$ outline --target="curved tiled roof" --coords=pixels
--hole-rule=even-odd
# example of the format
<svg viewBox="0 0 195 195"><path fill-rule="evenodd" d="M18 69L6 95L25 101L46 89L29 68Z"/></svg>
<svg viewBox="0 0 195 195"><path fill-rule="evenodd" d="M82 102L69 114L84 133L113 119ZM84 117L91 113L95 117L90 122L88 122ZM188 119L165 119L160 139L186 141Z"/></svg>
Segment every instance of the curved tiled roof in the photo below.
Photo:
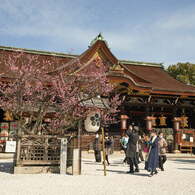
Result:
<svg viewBox="0 0 195 195"><path fill-rule="evenodd" d="M83 63L85 63L91 58L92 58L96 51L100 49L111 63L112 64L118 64L124 69L123 73L118 74L110 76L111 75L107 76L115 80L121 81L123 80L131 84L132 89L140 90L145 91L143 90L149 91L152 93L168 94L181 95L186 95L195 96L195 87L186 85L170 76L163 68L163 63L142 62L123 60L118 60L112 53L105 42L106 41L100 40L96 40L87 50L80 55L43 51L38 50L24 49L12 47L0 46L0 68L1 72L4 72L7 77L12 77L11 73L6 67L3 59L5 59L14 51L18 51L18 52L22 51L26 54L35 55L39 55L38 59L41 67L43 61L48 61L52 62L53 58L54 57L58 58L61 63L57 65L51 66L53 67L48 66L48 72L53 71L57 69L62 68L64 64L68 62L73 63L78 59Z"/></svg>
<svg viewBox="0 0 195 195"><path fill-rule="evenodd" d="M124 65L127 69L130 72L126 74L130 74L137 75L140 77L144 79L145 80L142 80L138 79L135 75L134 80L136 84L144 87L148 87L152 89L154 91L168 91L177 92L182 93L180 92L187 93L195 93L195 87L187 85L177 80L172 77L160 66L156 66L138 65L134 65L124 64Z"/></svg>
<svg viewBox="0 0 195 195"><path fill-rule="evenodd" d="M0 46L0 70L4 77L12 78L14 76L11 71L7 67L5 62L8 61L9 56L13 54L15 52L23 52L24 54L19 61L19 59L15 62L19 64L21 59L24 61L27 60L26 55L30 55L34 56L36 55L38 56L38 60L40 63L41 64L37 65L37 68L39 68L44 65L48 72L56 70L60 66L69 62L74 59L76 59L77 55L67 54L53 52L49 52L37 50L24 49L13 47ZM59 60L59 64L53 63L55 61L54 58L55 57ZM44 62L51 62L50 64Z"/></svg>

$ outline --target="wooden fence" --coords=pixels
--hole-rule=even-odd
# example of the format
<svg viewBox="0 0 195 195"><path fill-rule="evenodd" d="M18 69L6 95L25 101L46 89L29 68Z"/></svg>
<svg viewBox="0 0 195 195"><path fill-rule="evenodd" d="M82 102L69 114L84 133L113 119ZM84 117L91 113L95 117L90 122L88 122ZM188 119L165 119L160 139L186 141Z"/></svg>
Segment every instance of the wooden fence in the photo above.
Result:
<svg viewBox="0 0 195 195"><path fill-rule="evenodd" d="M61 139L63 137L53 136L30 136L25 135L20 138L18 138L17 151L16 155L15 164L16 166L35 165L50 165L54 166L60 164L60 159ZM71 166L73 155L73 141L74 140L69 137L67 137L68 141L67 162L68 160L67 166Z"/></svg>

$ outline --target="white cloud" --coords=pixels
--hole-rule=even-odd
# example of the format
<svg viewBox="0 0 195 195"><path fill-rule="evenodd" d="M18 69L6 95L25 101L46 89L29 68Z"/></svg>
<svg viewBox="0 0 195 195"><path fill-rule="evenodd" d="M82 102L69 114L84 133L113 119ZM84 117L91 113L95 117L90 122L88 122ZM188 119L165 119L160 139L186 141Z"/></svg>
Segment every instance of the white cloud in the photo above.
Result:
<svg viewBox="0 0 195 195"><path fill-rule="evenodd" d="M56 43L67 45L74 45L75 49L79 48L85 50L90 43L91 40L101 31L117 58L129 59L129 60L152 61L170 63L177 63L177 61L191 61L195 62L194 56L195 50L195 14L193 9L182 9L161 15L157 17L151 18L147 22L147 19L137 20L129 22L128 18L121 18L122 21L123 19L122 26L119 19L119 23L101 24L105 21L100 21L97 23L90 20L91 11L87 12L89 8L83 8L79 6L73 7L68 1L62 0L55 1L49 0L40 1L36 0L31 1L27 0L5 0L0 7L0 34L13 35L19 37L28 36L46 38ZM108 17L106 12L104 17ZM98 14L93 17L98 17Z"/></svg>
<svg viewBox="0 0 195 195"><path fill-rule="evenodd" d="M161 28L163 30L195 30L195 14L194 10L184 10L184 11L177 13L178 12L169 15L161 20L157 21L155 25L154 26L158 27L156 28Z"/></svg>
<svg viewBox="0 0 195 195"><path fill-rule="evenodd" d="M95 33L92 29L79 26L80 25L74 25L74 23L79 14L78 12L74 14L72 10L68 10L68 4L63 10L60 4L56 5L55 1L52 1L48 4L41 1L19 1L6 1L0 8L0 13L1 20L0 22L1 26L0 33L17 36L35 36L48 37L60 41L68 42L72 39L72 42L79 42L81 45L87 41L89 42L89 37L93 37Z"/></svg>

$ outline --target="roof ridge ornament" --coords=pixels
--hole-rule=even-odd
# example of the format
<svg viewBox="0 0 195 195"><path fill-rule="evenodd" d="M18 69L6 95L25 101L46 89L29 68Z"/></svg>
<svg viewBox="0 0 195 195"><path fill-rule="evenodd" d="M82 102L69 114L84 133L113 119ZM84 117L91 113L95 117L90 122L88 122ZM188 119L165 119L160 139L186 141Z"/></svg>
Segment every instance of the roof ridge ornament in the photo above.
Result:
<svg viewBox="0 0 195 195"><path fill-rule="evenodd" d="M89 46L88 45L89 48L99 40L100 40L104 41L109 49L110 49L106 40L104 40L104 36L103 38L101 31L91 42Z"/></svg>
<svg viewBox="0 0 195 195"><path fill-rule="evenodd" d="M98 37L98 40L103 40L103 35L102 37L101 31L97 37Z"/></svg>
<svg viewBox="0 0 195 195"><path fill-rule="evenodd" d="M121 66L119 60L116 65L115 63L114 65L110 67L110 70L119 71L124 71L124 68Z"/></svg>

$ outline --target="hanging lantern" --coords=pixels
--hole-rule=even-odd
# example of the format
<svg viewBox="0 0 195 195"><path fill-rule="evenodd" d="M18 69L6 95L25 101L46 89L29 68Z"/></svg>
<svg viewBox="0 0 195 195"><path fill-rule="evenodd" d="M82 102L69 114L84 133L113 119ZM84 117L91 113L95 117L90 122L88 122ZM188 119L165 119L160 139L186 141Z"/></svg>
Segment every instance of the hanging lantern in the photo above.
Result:
<svg viewBox="0 0 195 195"><path fill-rule="evenodd" d="M11 136L16 135L17 127L15 122L11 122L10 125L10 129L9 136Z"/></svg>
<svg viewBox="0 0 195 195"><path fill-rule="evenodd" d="M126 115L121 115L121 119L120 117L121 121L121 129L124 129L122 130L127 129L127 119L130 118Z"/></svg>
<svg viewBox="0 0 195 195"><path fill-rule="evenodd" d="M95 132L99 130L100 126L100 114L98 113L90 113L87 117L84 123L85 127L85 130L89 132Z"/></svg>
<svg viewBox="0 0 195 195"><path fill-rule="evenodd" d="M185 116L185 112L183 108L182 110L182 116L180 117L181 121L181 127L188 127L188 117Z"/></svg>
<svg viewBox="0 0 195 195"><path fill-rule="evenodd" d="M9 123L6 122L4 123L5 122L1 123L1 134L0 135L1 139L0 137L1 143L2 143L7 141L8 139L8 135Z"/></svg>
<svg viewBox="0 0 195 195"><path fill-rule="evenodd" d="M13 121L13 118L12 113L11 113L7 110L4 114L4 120L7 121Z"/></svg>
<svg viewBox="0 0 195 195"><path fill-rule="evenodd" d="M188 127L188 117L184 116L182 116L181 118L180 116L181 122L181 127Z"/></svg>
<svg viewBox="0 0 195 195"><path fill-rule="evenodd" d="M156 117L154 117L154 111L153 113L154 108L152 106L152 113L151 111L152 115L152 127L155 127L157 125L156 122Z"/></svg>
<svg viewBox="0 0 195 195"><path fill-rule="evenodd" d="M4 130L2 131L1 132L1 143L6 142L8 139L8 132Z"/></svg>
<svg viewBox="0 0 195 195"><path fill-rule="evenodd" d="M161 110L161 117L158 117L159 120L160 118L160 124L158 125L162 126L166 126L167 125L166 122L166 118L168 117L165 117L163 112L164 108L162 105Z"/></svg>
<svg viewBox="0 0 195 195"><path fill-rule="evenodd" d="M160 118L159 116L160 122L160 126L166 126L167 125L166 122L166 118L168 118L162 115L161 116Z"/></svg>
<svg viewBox="0 0 195 195"><path fill-rule="evenodd" d="M152 114L152 125L154 128L157 124L156 123L156 118L158 117L154 117L154 114Z"/></svg>

